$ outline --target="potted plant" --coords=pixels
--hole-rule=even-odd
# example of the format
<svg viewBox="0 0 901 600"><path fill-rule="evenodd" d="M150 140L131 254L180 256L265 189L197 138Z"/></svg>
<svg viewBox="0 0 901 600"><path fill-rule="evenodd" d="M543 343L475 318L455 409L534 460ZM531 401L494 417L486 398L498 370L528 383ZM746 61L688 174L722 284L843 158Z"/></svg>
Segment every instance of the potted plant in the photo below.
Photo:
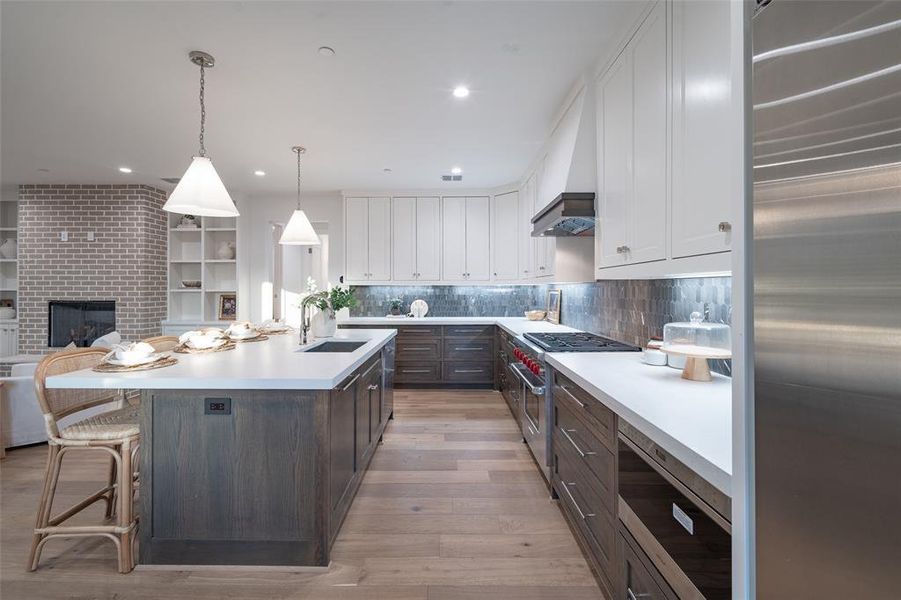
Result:
<svg viewBox="0 0 901 600"><path fill-rule="evenodd" d="M403 303L401 298L394 298L390 299L389 298L390 314L396 316L402 315Z"/></svg>
<svg viewBox="0 0 901 600"><path fill-rule="evenodd" d="M320 310L311 318L311 330L314 337L318 338L333 337L337 330L336 312L344 308L352 308L356 306L357 300L354 295L354 289L350 287L344 288L336 285L327 291L313 292L309 298L309 303L316 307Z"/></svg>

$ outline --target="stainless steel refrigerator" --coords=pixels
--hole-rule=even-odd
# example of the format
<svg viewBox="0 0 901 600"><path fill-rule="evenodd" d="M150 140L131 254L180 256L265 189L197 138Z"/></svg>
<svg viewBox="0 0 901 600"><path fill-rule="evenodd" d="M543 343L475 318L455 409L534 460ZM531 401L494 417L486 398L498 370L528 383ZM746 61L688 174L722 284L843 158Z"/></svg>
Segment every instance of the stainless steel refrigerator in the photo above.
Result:
<svg viewBox="0 0 901 600"><path fill-rule="evenodd" d="M901 2L774 0L760 3L753 18L753 233L756 567L757 598L767 600L901 598Z"/></svg>

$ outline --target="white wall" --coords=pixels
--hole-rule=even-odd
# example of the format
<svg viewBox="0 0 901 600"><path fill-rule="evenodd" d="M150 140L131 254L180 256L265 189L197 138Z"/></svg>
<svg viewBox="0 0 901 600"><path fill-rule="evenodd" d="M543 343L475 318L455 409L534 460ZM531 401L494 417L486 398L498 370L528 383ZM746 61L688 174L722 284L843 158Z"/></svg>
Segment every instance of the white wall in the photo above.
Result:
<svg viewBox="0 0 901 600"><path fill-rule="evenodd" d="M263 286L271 278L272 258L270 254L271 227L273 223L286 223L296 207L296 195L278 196L252 196L245 198L240 207L242 215L238 220L239 236L239 283L240 297L246 299L239 308L240 318L259 322L263 315ZM321 194L303 195L302 207L314 226L326 225L329 236L329 261L328 274L329 282L336 284L343 273L344 251L343 200L339 192ZM328 282L319 282L320 287L325 287Z"/></svg>

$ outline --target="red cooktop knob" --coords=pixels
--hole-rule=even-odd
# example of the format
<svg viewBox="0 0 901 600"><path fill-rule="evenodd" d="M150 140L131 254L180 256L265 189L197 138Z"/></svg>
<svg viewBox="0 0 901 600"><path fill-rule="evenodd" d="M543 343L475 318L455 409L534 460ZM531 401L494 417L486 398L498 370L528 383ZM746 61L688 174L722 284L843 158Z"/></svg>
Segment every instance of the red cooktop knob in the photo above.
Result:
<svg viewBox="0 0 901 600"><path fill-rule="evenodd" d="M539 365L534 363L533 362L532 370L535 375L539 375L541 370Z"/></svg>

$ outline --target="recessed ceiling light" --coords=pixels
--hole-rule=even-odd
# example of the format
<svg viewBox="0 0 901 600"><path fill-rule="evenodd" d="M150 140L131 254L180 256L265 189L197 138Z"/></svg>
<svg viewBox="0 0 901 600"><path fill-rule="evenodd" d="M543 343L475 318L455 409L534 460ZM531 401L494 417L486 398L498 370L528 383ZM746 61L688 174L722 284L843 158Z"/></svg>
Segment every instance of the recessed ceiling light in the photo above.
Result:
<svg viewBox="0 0 901 600"><path fill-rule="evenodd" d="M260 170L255 170L253 173L255 176L262 177L266 175L266 174L264 171Z"/></svg>
<svg viewBox="0 0 901 600"><path fill-rule="evenodd" d="M119 167L118 169L121 173L128 174L132 173L132 169L128 167L122 166L123 167Z"/></svg>
<svg viewBox="0 0 901 600"><path fill-rule="evenodd" d="M48 173L51 171L47 168L38 168L37 171L40 172L44 173Z"/></svg>
<svg viewBox="0 0 901 600"><path fill-rule="evenodd" d="M330 57L335 55L335 50L332 48L327 46L323 46L318 48L318 54L322 56L326 56Z"/></svg>
<svg viewBox="0 0 901 600"><path fill-rule="evenodd" d="M393 172L391 168L384 168L383 171L384 173L389 174Z"/></svg>
<svg viewBox="0 0 901 600"><path fill-rule="evenodd" d="M460 167L456 166L451 169L451 173L454 175L459 175L462 173L462 169Z"/></svg>
<svg viewBox="0 0 901 600"><path fill-rule="evenodd" d="M457 98L464 98L468 96L470 92L468 88L464 86L456 86L453 91L453 96Z"/></svg>

